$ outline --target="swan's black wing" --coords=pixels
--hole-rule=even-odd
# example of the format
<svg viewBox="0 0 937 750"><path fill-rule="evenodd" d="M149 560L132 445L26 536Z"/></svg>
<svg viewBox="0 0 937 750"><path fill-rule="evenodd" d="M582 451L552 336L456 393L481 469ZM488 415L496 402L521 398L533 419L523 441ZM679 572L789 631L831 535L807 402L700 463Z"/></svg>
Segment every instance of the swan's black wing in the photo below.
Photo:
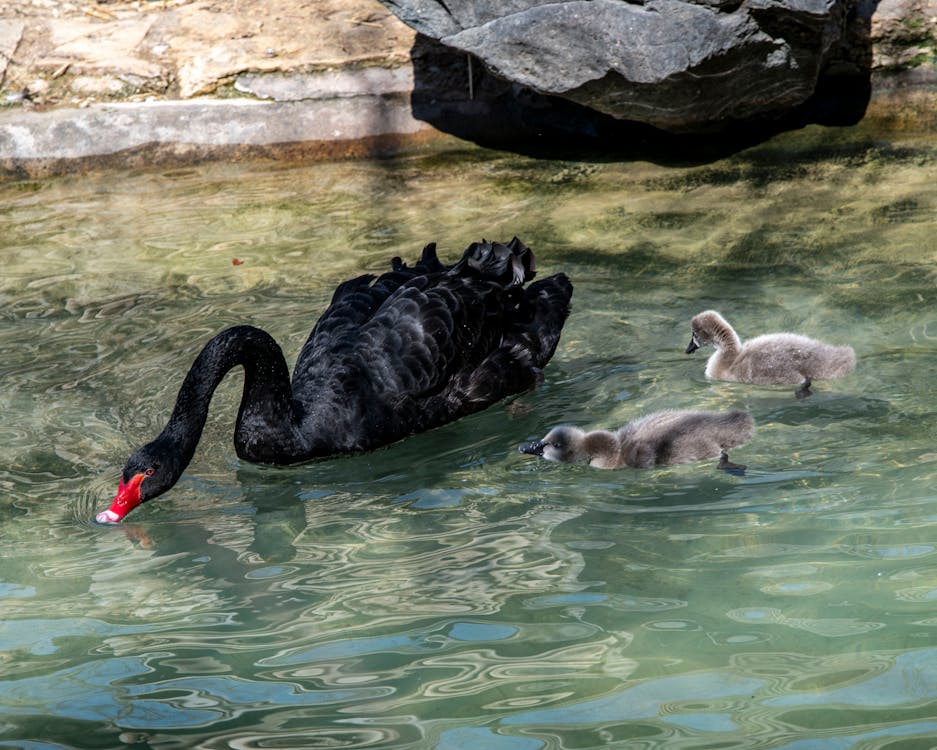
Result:
<svg viewBox="0 0 937 750"><path fill-rule="evenodd" d="M329 309L329 318L319 323L301 354L293 373L293 397L310 405L331 399L342 402L342 409L355 409L363 420L366 413L374 420L378 412L393 412L402 401L424 399L441 391L467 365L477 366L497 345L501 335L501 288L491 282L439 273L413 276L389 295L369 294L366 286L347 296L340 305Z"/></svg>
<svg viewBox="0 0 937 750"><path fill-rule="evenodd" d="M415 277L429 273L439 273L449 269L437 259L435 242L424 246L420 260L411 268L397 258L391 260L392 269L378 277L370 274L361 276L342 283L336 288L329 306L316 323L301 352L293 377L294 389L297 384L297 374L302 378L311 360L319 360L342 346L342 341L348 341L356 329L370 319L392 293Z"/></svg>
<svg viewBox="0 0 937 750"><path fill-rule="evenodd" d="M452 420L534 385L540 369L553 353L569 308L570 284L563 276L552 277L525 289L520 284L533 273L533 256L518 240L512 248L496 243L477 243L470 246L459 263L450 268L438 263L438 271L425 257L411 270L400 262L371 284L363 277L341 286L301 353L293 378L294 398L302 404L311 430L328 432L336 443L332 452L372 448Z"/></svg>
<svg viewBox="0 0 937 750"><path fill-rule="evenodd" d="M399 289L360 330L356 346L357 353L367 367L375 393L384 403L397 405L407 399L424 399L442 392L465 368L477 366L499 343L502 325L500 300L504 290L492 282L442 274L415 278Z"/></svg>
<svg viewBox="0 0 937 750"><path fill-rule="evenodd" d="M495 282L463 277L424 277L413 281L396 293L363 330L362 344L376 398L368 411L371 424L390 419L387 435L391 440L432 428L487 407L508 396L530 389L542 378L541 370L553 355L568 313L572 284L560 273L528 287L505 288Z"/></svg>

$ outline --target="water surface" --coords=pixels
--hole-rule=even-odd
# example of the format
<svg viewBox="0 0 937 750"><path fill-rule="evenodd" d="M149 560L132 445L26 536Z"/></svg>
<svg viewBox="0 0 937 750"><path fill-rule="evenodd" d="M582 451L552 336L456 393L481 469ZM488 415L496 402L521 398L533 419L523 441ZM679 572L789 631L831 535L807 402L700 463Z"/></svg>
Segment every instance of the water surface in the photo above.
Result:
<svg viewBox="0 0 937 750"><path fill-rule="evenodd" d="M0 410L0 746L37 748L605 748L926 748L937 738L937 463L934 373L937 366L937 158L934 139L810 128L717 162L697 165L538 160L471 148L413 154L393 160L295 167L221 166L0 185ZM271 331L292 361L337 282L359 273L382 271L394 254L413 259L428 240L450 261L473 239L517 236L534 248L542 275L563 269L575 281L574 310L542 388L438 430L369 454L276 470L237 461L231 440L241 375L222 383L197 456L176 488L111 529L90 521L111 499L124 459L161 429L185 371L203 343L226 325L248 322ZM718 472L714 462L642 471L548 465L516 450L558 422L611 428L657 408L750 409L760 429L731 459L750 466L742 478ZM744 337L783 328L856 347L858 370L799 402L790 388L707 382L704 351L686 357L690 317L707 307L720 309Z"/></svg>

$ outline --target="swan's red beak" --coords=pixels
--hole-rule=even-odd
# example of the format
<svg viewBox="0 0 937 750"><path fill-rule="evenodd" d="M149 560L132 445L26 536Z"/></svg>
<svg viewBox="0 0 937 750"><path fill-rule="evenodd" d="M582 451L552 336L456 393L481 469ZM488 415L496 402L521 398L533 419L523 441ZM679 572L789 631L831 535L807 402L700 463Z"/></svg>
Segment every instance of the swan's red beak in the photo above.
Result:
<svg viewBox="0 0 937 750"><path fill-rule="evenodd" d="M117 494L111 504L110 508L97 514L96 521L103 524L115 524L141 503L140 485L146 475L142 473L134 475L126 484L121 477Z"/></svg>

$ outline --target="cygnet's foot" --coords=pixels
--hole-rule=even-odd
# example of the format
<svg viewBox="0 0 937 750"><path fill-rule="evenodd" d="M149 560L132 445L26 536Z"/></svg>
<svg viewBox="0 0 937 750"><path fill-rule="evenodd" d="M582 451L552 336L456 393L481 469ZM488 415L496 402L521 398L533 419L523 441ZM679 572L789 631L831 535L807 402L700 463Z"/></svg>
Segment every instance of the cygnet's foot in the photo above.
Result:
<svg viewBox="0 0 937 750"><path fill-rule="evenodd" d="M718 469L725 471L728 473L739 476L744 475L747 466L733 463L728 460L728 455L726 451L722 451L720 455L720 461L719 459Z"/></svg>
<svg viewBox="0 0 937 750"><path fill-rule="evenodd" d="M802 399L812 395L812 391L810 389L812 382L810 377L806 377L800 388L795 392L795 397L798 399Z"/></svg>

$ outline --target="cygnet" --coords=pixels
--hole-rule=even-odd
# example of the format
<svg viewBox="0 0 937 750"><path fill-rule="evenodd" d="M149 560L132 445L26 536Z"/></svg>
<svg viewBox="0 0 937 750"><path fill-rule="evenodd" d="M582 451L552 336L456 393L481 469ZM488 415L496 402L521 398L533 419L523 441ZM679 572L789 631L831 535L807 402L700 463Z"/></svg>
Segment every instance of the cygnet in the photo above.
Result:
<svg viewBox="0 0 937 750"><path fill-rule="evenodd" d="M790 333L776 333L762 335L743 343L729 323L717 311L709 310L696 315L691 322L692 338L685 351L688 355L704 345L712 344L716 351L708 360L705 372L707 377L723 380L759 384L780 384L799 383L801 387L795 393L798 399L811 395L810 387L814 379L821 380L842 377L855 368L855 352L850 346L833 346L801 335Z"/></svg>
<svg viewBox="0 0 937 750"><path fill-rule="evenodd" d="M616 431L599 430L587 432L572 426L558 426L550 430L542 440L521 445L519 450L524 453L540 456L550 461L568 463L586 463L595 468L614 469L623 467L644 468L660 465L684 464L719 456L718 468L734 473L741 473L747 467L729 462L727 449L743 445L754 435L755 425L750 413L738 410L724 412L668 410L652 413L629 423Z"/></svg>

